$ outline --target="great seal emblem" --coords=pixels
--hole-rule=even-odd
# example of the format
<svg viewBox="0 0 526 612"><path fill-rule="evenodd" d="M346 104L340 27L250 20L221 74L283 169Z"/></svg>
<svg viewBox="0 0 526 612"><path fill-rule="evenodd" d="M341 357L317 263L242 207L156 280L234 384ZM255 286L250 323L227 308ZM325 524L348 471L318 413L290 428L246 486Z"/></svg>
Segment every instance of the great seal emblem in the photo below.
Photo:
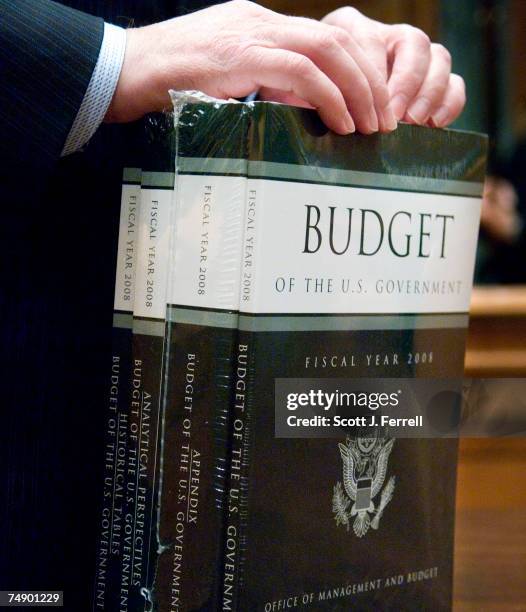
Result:
<svg viewBox="0 0 526 612"><path fill-rule="evenodd" d="M354 516L353 530L357 537L362 537L368 532L369 528L378 529L380 520L386 507L391 500L395 487L395 477L391 476L382 491L387 472L389 456L396 440L382 437L371 437L355 438L347 437L345 444L338 444L343 464L343 487L340 481L334 486L332 507L337 525L345 525L349 531L350 519ZM376 508L373 500L381 491L380 500Z"/></svg>

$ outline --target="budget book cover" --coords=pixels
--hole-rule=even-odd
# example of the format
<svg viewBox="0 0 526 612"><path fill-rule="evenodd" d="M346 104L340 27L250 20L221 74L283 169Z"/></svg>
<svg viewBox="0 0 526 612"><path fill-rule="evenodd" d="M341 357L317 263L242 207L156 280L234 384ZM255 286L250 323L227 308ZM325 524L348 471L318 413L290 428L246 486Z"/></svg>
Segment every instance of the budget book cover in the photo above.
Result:
<svg viewBox="0 0 526 612"><path fill-rule="evenodd" d="M326 131L314 111L256 102L251 123L241 284L238 348L232 401L231 460L224 554L222 610L273 610L294 608L318 610L451 609L457 441L438 439L395 439L388 436L347 437L316 439L278 438L275 434L274 409L275 379L411 378L457 378L462 376L487 141L482 135L401 125L393 134L341 137Z"/></svg>

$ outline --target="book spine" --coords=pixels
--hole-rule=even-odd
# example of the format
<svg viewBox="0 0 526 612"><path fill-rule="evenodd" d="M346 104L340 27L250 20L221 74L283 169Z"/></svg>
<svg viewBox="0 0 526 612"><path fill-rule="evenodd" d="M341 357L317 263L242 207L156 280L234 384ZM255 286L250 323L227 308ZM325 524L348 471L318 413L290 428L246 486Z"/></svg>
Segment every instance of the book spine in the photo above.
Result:
<svg viewBox="0 0 526 612"><path fill-rule="evenodd" d="M160 402L165 325L167 277L173 195L173 147L169 145L173 135L170 129L164 131L160 129L170 118L166 117L161 125L154 125L151 129L151 139L145 146L145 158L141 178L141 213L139 219L139 232L135 298L133 314L133 354L129 427L129 458L127 467L125 533L126 555L123 559L120 610L136 611L150 608L151 599L150 591L157 547L155 519L155 510L159 481L159 451L161 420Z"/></svg>
<svg viewBox="0 0 526 612"><path fill-rule="evenodd" d="M162 487L159 516L160 555L157 564L153 598L157 609L163 611L217 610L219 606L227 462L229 409L233 360L237 330L242 226L246 181L246 159L242 158L246 134L246 112L244 106L206 107L201 120L191 105L181 115L178 137L175 240L170 277L166 356L165 415L163 437ZM215 137L217 133L212 127L215 123L232 127L226 139L221 134L217 137L222 149L220 160L196 157L201 149L217 152ZM229 113L230 124L223 119L224 113Z"/></svg>
<svg viewBox="0 0 526 612"><path fill-rule="evenodd" d="M252 393L251 385L254 379L253 337L238 328L234 357L231 404L230 443L223 551L222 589L220 607L224 611L238 610L239 594L243 581L243 563L246 540L245 532L248 518L248 496L250 477L250 460L252 437ZM256 187L248 175L246 187L246 201L244 209L243 232L240 273L240 294L239 311L246 310L252 301L255 288L255 257L257 250L257 192Z"/></svg>
<svg viewBox="0 0 526 612"><path fill-rule="evenodd" d="M137 223L140 205L140 168L128 167L123 169L116 270L109 396L106 423L104 454L103 496L100 520L100 532L97 554L93 610L115 610L120 584L120 564L122 549L125 469L127 448L127 429L129 409L129 382L131 367L131 336L135 278Z"/></svg>

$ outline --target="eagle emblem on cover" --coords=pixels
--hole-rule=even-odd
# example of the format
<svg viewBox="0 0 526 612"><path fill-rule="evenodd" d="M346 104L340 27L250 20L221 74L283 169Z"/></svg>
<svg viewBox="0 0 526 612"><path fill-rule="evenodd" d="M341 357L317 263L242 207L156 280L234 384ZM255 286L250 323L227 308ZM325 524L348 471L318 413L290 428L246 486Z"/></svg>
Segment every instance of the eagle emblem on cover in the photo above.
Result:
<svg viewBox="0 0 526 612"><path fill-rule="evenodd" d="M357 537L362 537L368 532L369 528L378 529L381 517L386 507L391 500L395 489L395 477L391 476L382 490L388 471L388 459L394 445L395 439L375 436L371 437L355 438L347 437L345 444L339 442L338 446L343 463L343 488L341 482L337 482L333 491L333 500L332 507L337 525L345 525L348 531L353 518L353 531ZM381 491L381 495L377 507L373 500Z"/></svg>

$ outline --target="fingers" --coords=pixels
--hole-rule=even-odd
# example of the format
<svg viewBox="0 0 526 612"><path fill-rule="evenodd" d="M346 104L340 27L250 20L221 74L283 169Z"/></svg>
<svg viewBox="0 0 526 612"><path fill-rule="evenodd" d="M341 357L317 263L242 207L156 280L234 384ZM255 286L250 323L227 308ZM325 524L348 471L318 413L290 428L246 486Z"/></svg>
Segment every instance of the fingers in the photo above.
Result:
<svg viewBox="0 0 526 612"><path fill-rule="evenodd" d="M389 131L395 129L398 124L390 106L389 93L387 89L387 52L385 42L381 35L381 30L378 23L366 17L353 7L343 7L324 17L323 22L333 27L340 35L335 34L337 38L355 60L370 84L381 131ZM341 40L341 32L347 34L347 40Z"/></svg>
<svg viewBox="0 0 526 612"><path fill-rule="evenodd" d="M376 109L377 103L381 110L389 103L386 85L382 83L380 75L370 63L348 34L340 30L314 22L316 26L306 27L305 23L311 20L295 19L290 26L279 28L275 33L276 45L309 58L341 91L351 115L358 130L364 133L377 132L379 125Z"/></svg>
<svg viewBox="0 0 526 612"><path fill-rule="evenodd" d="M388 83L389 90L391 94L391 102L396 118L403 118L410 123L427 124L436 127L444 127L456 119L462 111L466 100L464 80L459 76L451 73L451 57L446 48L438 44L431 44L427 36L418 29L405 25L386 26L386 38L388 42L388 53L392 68Z"/></svg>
<svg viewBox="0 0 526 612"><path fill-rule="evenodd" d="M449 80L447 88L443 98L439 105L430 118L430 123L435 127L445 127L454 121L461 114L466 102L466 93L464 80L459 75L451 74Z"/></svg>
<svg viewBox="0 0 526 612"><path fill-rule="evenodd" d="M329 128L340 134L347 134L355 131L355 125L348 111L344 97L337 85L305 55L282 49L260 47L251 51L253 56L248 63L252 69L256 87L260 86L277 89L284 92L289 92L297 96L318 110L321 118Z"/></svg>
<svg viewBox="0 0 526 612"><path fill-rule="evenodd" d="M381 74L386 84L388 77L387 52L385 42L381 34L382 24L365 16L354 7L347 6L337 9L323 18L323 22L343 28L352 35L363 50L369 60Z"/></svg>
<svg viewBox="0 0 526 612"><path fill-rule="evenodd" d="M366 56L376 68L381 75L385 83L387 83L388 75L387 53L385 44L381 38L374 32L363 31L362 33L356 35L356 39Z"/></svg>
<svg viewBox="0 0 526 612"><path fill-rule="evenodd" d="M451 57L448 51L442 45L436 44L432 44L430 49L431 57L428 71L420 88L414 99L410 103L409 107L406 112L406 119L413 123L420 124L424 124L435 111L437 111L445 95L448 86L451 70Z"/></svg>
<svg viewBox="0 0 526 612"><path fill-rule="evenodd" d="M375 43L372 36L367 37L368 48L364 49L358 41L343 30L339 28L335 28L335 36L340 39L341 44L354 59L357 65L365 76L371 90L380 128L383 131L389 131L394 130L397 126L397 122L391 107L389 94L386 79L384 75L386 59L385 46L383 56L384 69L378 69L370 58L375 56L374 49ZM379 47L377 49L376 60L381 63ZM372 53L370 57L368 52Z"/></svg>
<svg viewBox="0 0 526 612"><path fill-rule="evenodd" d="M451 74L451 55L442 45L431 43L427 35L419 29L406 24L388 25L369 19L352 7L343 7L332 12L323 19L325 23L343 28L352 35L352 40L358 44L366 57L387 82L390 99L390 105L396 118L413 123L441 127L449 124L459 115L465 105L465 89L463 81L459 76ZM366 68L357 60L358 66L368 75ZM353 51L349 51L356 59L360 56ZM380 118L380 130L383 122Z"/></svg>
<svg viewBox="0 0 526 612"><path fill-rule="evenodd" d="M388 54L388 59L392 66L391 72L388 83L388 87L391 98L391 105L396 118L401 120L407 111L409 105L420 89L428 72L431 57L430 42L429 38L420 30L411 26L403 24L404 25L387 26L386 30Z"/></svg>

